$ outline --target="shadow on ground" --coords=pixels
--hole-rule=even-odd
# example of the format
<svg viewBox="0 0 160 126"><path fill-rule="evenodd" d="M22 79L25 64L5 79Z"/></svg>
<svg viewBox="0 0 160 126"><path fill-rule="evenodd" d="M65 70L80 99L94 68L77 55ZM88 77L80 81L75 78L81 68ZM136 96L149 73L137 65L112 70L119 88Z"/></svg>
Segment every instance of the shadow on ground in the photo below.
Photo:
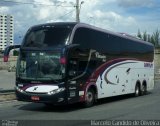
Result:
<svg viewBox="0 0 160 126"><path fill-rule="evenodd" d="M84 108L82 104L80 103L73 104L60 106L50 105L46 105L42 103L30 103L19 107L20 110L31 111L49 112L57 112L61 113L62 112L66 112L77 111L81 109L86 109L88 108ZM124 101L128 99L132 99L137 98L132 96L134 95L122 95L124 96L119 96L107 98L98 100L93 107L97 107L101 105L108 104L115 102L123 101L124 99ZM146 97L144 96L139 96L142 97ZM150 94L149 92L148 94Z"/></svg>

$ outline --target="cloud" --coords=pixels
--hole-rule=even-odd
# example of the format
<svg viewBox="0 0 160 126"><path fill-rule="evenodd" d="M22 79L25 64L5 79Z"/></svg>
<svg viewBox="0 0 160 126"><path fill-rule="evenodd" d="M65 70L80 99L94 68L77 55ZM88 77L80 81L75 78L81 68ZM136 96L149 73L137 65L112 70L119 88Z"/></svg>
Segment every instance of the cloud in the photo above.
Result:
<svg viewBox="0 0 160 126"><path fill-rule="evenodd" d="M123 30L122 27L124 28L127 27L131 26L130 27L134 24L136 24L136 20L132 17L130 16L126 17L112 11L106 12L104 12L100 10L96 10L91 13L86 14L91 17L94 22L91 23L99 27L104 28L111 30L117 31L121 31Z"/></svg>
<svg viewBox="0 0 160 126"><path fill-rule="evenodd" d="M87 23L90 24L106 29L114 31L131 33L135 33L140 27L141 31L143 31L147 30L147 31L151 32L157 27L159 27L159 17L158 19L159 13L155 11L159 10L159 8L150 9L150 10L154 10L154 15L147 13L146 15L142 12L137 15L135 11L137 8L136 9L132 9L133 11L132 13L128 11L126 11L126 9L136 7L142 8L145 7L150 8L154 6L159 6L159 4L156 5L154 2L158 0L80 0L80 2L83 1L85 2L81 5L80 16L81 22ZM19 38L21 39L23 37L28 28L34 25L38 24L56 22L67 22L71 21L71 22L75 21L75 17L76 13L75 8L75 4L76 0L26 0L20 1L22 0L15 0L17 1L27 3L33 3L31 4L11 4L7 3L2 5L0 0L0 12L6 14L10 14L14 16L15 24L15 35L17 39L18 37L16 36L23 36ZM153 13L152 11L148 12ZM41 4L46 4L44 5ZM148 19L153 19L151 20Z"/></svg>
<svg viewBox="0 0 160 126"><path fill-rule="evenodd" d="M22 3L20 4L14 4L14 6L8 5L8 3L4 4L6 5L0 6L0 13L3 14L10 14L14 16L14 20L15 38L16 43L20 43L21 42L24 35L29 28L30 27L34 25L50 22L65 21L72 21L76 18L74 18L74 13L75 9L74 6L69 3L65 4L65 2L56 0L28 0L20 1L20 0L18 1ZM26 4L27 3L33 3L31 4ZM63 7L63 6L67 6L68 7ZM1 1L0 3L1 5ZM25 4L23 4L24 2ZM45 5L42 5L43 4Z"/></svg>
<svg viewBox="0 0 160 126"><path fill-rule="evenodd" d="M3 6L11 6L18 5L16 3L9 1L0 1L0 7Z"/></svg>
<svg viewBox="0 0 160 126"><path fill-rule="evenodd" d="M10 7L3 6L1 8L0 6L0 10L1 14L8 14L10 9L8 8Z"/></svg>
<svg viewBox="0 0 160 126"><path fill-rule="evenodd" d="M156 0L117 0L117 2L119 6L127 8L132 7L146 7L150 8L155 6L156 5L154 1Z"/></svg>

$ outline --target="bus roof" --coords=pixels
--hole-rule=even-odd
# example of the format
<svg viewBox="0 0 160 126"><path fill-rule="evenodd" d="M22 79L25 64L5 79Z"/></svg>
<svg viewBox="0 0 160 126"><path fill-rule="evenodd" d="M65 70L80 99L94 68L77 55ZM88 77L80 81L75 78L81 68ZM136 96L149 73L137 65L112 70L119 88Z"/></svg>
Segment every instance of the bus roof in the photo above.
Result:
<svg viewBox="0 0 160 126"><path fill-rule="evenodd" d="M75 27L84 27L92 29L98 31L108 34L120 37L125 39L132 40L133 41L142 43L148 45L153 46L153 44L149 42L145 41L144 41L141 39L137 37L130 35L127 33L120 33L116 32L118 33L104 29L98 27L83 23L77 23Z"/></svg>
<svg viewBox="0 0 160 126"><path fill-rule="evenodd" d="M48 23L36 25L30 28L33 29L39 27L59 26L68 26L73 28L73 32L74 31L78 28L82 28L80 27L85 28L92 29L96 31L102 32L108 34L120 37L125 39L130 40L137 42L142 43L146 45L153 46L153 44L149 42L145 41L144 41L141 39L133 36L126 33L118 33L114 32L104 29L91 25L85 23L71 22L57 22L53 23Z"/></svg>

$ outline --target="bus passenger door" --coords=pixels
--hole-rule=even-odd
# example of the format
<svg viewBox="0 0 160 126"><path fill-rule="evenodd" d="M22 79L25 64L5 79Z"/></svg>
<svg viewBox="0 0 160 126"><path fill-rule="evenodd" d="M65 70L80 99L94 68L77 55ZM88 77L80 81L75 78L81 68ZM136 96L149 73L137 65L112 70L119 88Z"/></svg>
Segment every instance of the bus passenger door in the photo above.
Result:
<svg viewBox="0 0 160 126"><path fill-rule="evenodd" d="M68 61L68 71L67 75L68 73L67 77L68 75L67 90L67 94L68 102L71 103L78 100L78 87L76 79L74 79L77 75L78 60L79 59L74 58L76 59L70 58Z"/></svg>
<svg viewBox="0 0 160 126"><path fill-rule="evenodd" d="M68 79L66 87L67 87L67 93L68 103L73 103L79 101L80 96L79 98L80 84L86 79L82 78L84 77L84 73L87 66L88 65L86 65L88 61L87 58L88 60L88 55L82 55L81 51L77 49L70 49L69 53L68 54L67 72L67 77Z"/></svg>

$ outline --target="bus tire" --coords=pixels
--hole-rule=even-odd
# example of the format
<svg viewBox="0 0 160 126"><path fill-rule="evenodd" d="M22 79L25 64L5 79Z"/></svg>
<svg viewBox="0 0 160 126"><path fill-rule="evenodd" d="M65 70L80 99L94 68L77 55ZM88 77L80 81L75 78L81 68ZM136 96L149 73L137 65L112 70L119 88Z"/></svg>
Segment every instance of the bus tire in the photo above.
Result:
<svg viewBox="0 0 160 126"><path fill-rule="evenodd" d="M93 106L93 105L95 101L95 93L93 89L89 89L88 91L87 89L86 96L85 95L86 99L84 103L84 107L89 107Z"/></svg>
<svg viewBox="0 0 160 126"><path fill-rule="evenodd" d="M141 93L141 95L146 95L147 93L147 88L146 84L142 84Z"/></svg>
<svg viewBox="0 0 160 126"><path fill-rule="evenodd" d="M136 97L140 96L140 88L139 84L136 84L135 89L134 97L135 96Z"/></svg>

